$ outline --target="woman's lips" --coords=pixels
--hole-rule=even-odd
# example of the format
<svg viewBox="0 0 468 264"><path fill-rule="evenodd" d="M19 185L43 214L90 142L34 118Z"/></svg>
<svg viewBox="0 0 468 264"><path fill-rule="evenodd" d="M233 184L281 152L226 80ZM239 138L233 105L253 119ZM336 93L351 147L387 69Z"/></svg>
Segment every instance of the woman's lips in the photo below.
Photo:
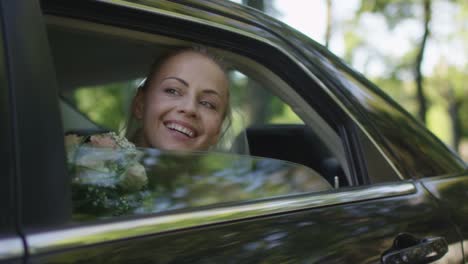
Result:
<svg viewBox="0 0 468 264"><path fill-rule="evenodd" d="M178 121L165 121L164 124L167 128L173 131L177 131L177 132L181 133L190 138L194 138L196 135L196 130L188 124Z"/></svg>

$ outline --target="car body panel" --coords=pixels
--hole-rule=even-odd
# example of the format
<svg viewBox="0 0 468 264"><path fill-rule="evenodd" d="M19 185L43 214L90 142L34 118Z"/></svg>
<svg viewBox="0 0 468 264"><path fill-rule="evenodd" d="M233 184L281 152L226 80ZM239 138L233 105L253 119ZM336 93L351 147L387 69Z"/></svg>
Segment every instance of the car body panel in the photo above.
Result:
<svg viewBox="0 0 468 264"><path fill-rule="evenodd" d="M463 248L466 256L468 255L468 222L466 218L468 215L468 203L466 202L468 199L468 171L463 172L465 173L451 176L444 176L424 179L423 182L424 186L440 201L440 206L441 210L445 210L447 215L449 215L451 219L458 228L464 242Z"/></svg>
<svg viewBox="0 0 468 264"><path fill-rule="evenodd" d="M21 208L19 194L20 183L18 175L19 165L18 141L17 134L16 106L14 84L15 80L11 77L12 69L15 65L11 58L14 54L11 50L11 45L15 45L15 41L11 41L12 34L17 30L18 23L14 23L14 17L15 11L24 7L18 7L16 3L8 2L0 2L0 120L2 120L2 126L0 130L0 166L3 170L0 174L0 263L23 263L26 252L26 247L19 226L21 215L19 211Z"/></svg>
<svg viewBox="0 0 468 264"><path fill-rule="evenodd" d="M4 33L6 52L6 59L8 66L8 78L11 88L10 102L11 106L12 128L14 134L15 180L20 184L17 189L19 195L17 207L19 216L17 225L33 226L42 224L51 225L63 222L63 218L68 218L66 211L70 212L69 205L64 197L68 197L69 185L65 163L65 155L63 137L57 98L58 91L43 20L38 1L12 1L2 2L2 6L4 18Z"/></svg>
<svg viewBox="0 0 468 264"><path fill-rule="evenodd" d="M377 263L384 251L391 247L393 240L399 233L408 232L420 238L442 236L446 239L449 245L449 253L441 260L447 263L460 263L463 258L458 234L446 216L439 213L437 204L433 198L420 184L417 184L416 193L385 199L369 200L355 203L327 206L219 224L213 224L185 230L180 230L108 243L94 244L71 250L62 250L54 254L34 255L33 259L35 263L60 263L68 260L90 263L108 262L117 263L217 263L221 262L234 263L285 262L290 263L328 262L355 263Z"/></svg>
<svg viewBox="0 0 468 264"><path fill-rule="evenodd" d="M416 186L410 182L401 183L382 186L377 185L367 188L349 188L338 193L326 191L317 193L312 192L267 199L260 199L244 202L226 203L215 206L209 206L193 208L179 212L158 213L140 218L132 218L94 224L81 226L73 226L61 230L42 232L27 235L26 240L31 254L42 254L52 251L65 250L70 248L134 238L143 235L156 234L209 225L225 223L292 212L362 201L383 199L416 193Z"/></svg>
<svg viewBox="0 0 468 264"><path fill-rule="evenodd" d="M8 80L8 66L5 60L6 55L3 34L3 23L4 25L2 9L0 9L0 120L2 120L2 129L0 129L0 165L3 169L0 175L1 182L0 185L0 241L4 237L9 237L16 234L17 231L15 226L16 220L16 215L13 210L16 206L15 201L16 199L14 170L15 168L14 147L14 132L12 128L12 117L11 115L12 107L10 98L11 94L10 86ZM2 255L0 252L0 260Z"/></svg>

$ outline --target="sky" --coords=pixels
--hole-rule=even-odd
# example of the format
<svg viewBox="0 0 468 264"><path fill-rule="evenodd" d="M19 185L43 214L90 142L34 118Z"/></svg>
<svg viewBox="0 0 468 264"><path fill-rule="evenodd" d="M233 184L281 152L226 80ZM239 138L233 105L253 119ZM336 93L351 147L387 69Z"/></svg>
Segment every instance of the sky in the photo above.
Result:
<svg viewBox="0 0 468 264"><path fill-rule="evenodd" d="M433 33L432 37L428 42L422 69L424 74L431 74L435 65L439 60L444 59L447 63L459 66L467 64L468 52L464 50L465 44L455 38L449 41L447 37L454 32L453 27L456 10L451 4L444 1L435 1L433 8L434 12L431 27ZM387 30L386 24L383 18L377 15L367 14L362 17L360 25L361 34L365 34L370 47L375 48L377 51L397 59L401 57L416 44L410 41L422 35L422 23L418 21L406 21L402 23L393 31ZM326 17L325 0L273 0L275 8L278 12L274 14L276 18L297 29L306 35L323 44L324 40ZM339 56L343 56L345 49L343 34L343 23L352 18L361 0L335 0L333 9L334 27L329 49ZM385 70L385 66L377 60L372 60L368 63L369 50L360 50L355 54L356 59L353 65L357 70L372 76L380 76ZM242 2L237 0L233 2Z"/></svg>

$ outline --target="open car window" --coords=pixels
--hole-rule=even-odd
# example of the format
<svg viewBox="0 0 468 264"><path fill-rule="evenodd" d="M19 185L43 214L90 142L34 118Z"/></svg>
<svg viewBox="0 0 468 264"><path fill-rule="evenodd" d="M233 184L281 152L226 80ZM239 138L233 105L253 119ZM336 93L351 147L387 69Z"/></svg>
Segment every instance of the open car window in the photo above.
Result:
<svg viewBox="0 0 468 264"><path fill-rule="evenodd" d="M69 171L72 178L73 205L76 219L91 219L121 215L160 212L170 210L215 205L228 202L249 201L307 192L315 192L355 185L349 166L343 142L336 128L323 118L288 84L266 66L242 55L225 50L211 48L221 55L228 68L232 122L217 145L208 152L167 153L156 149L141 149L129 150L117 148L110 149L93 147L82 140L67 147ZM82 139L108 132L125 135L131 102L138 86L145 77L153 60L171 49L193 46L198 44L163 36L47 15L48 34L59 82L64 135L75 135Z"/></svg>

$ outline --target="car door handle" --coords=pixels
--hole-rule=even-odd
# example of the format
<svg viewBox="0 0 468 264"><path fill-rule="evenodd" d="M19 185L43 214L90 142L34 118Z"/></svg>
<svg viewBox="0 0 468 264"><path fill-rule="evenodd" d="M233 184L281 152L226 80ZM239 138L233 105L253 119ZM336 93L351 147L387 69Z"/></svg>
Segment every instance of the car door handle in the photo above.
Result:
<svg viewBox="0 0 468 264"><path fill-rule="evenodd" d="M448 252L448 245L444 237L435 237L419 239L412 235L407 233L402 233L397 236L394 241L392 247L383 253L381 259L381 263L386 264L418 263L419 264L432 262L441 258Z"/></svg>

